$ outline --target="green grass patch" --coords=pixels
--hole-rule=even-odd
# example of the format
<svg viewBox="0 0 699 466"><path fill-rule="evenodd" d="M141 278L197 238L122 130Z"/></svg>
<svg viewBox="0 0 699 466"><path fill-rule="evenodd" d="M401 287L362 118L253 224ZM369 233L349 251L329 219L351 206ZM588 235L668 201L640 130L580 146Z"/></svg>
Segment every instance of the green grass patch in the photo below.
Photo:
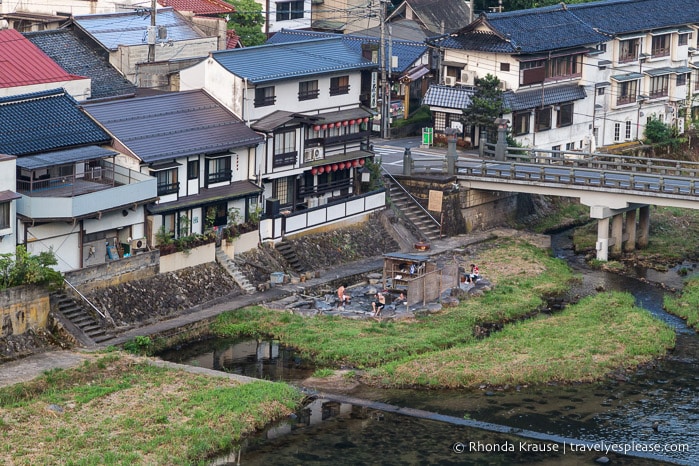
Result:
<svg viewBox="0 0 699 466"><path fill-rule="evenodd" d="M253 307L220 315L212 327L214 332L225 337L255 336L266 335L298 349L304 356L313 358L319 365L328 366L351 365L359 368L374 367L420 354L448 349L474 340L473 329L477 324L516 320L542 305L545 296L563 291L573 276L565 263L530 245L510 240L502 240L495 247L480 254L481 272L499 284L482 298L462 301L459 306L438 314L416 319L410 322L381 322L345 319L326 316L306 317Z"/></svg>
<svg viewBox="0 0 699 466"><path fill-rule="evenodd" d="M273 420L289 414L302 400L302 395L294 388L285 384L262 381L244 384L226 378L201 376L182 371L155 367L128 354L113 352L106 357L92 359L73 369L51 371L32 381L0 389L1 434L3 443L13 448L0 450L0 461L4 464L80 464L91 465L164 464L175 465L208 464L208 459L231 448L244 435L262 427Z"/></svg>
<svg viewBox="0 0 699 466"><path fill-rule="evenodd" d="M687 325L699 331L699 277L695 277L686 281L681 295L676 297L666 296L664 302L665 309L670 313L678 316L686 320Z"/></svg>
<svg viewBox="0 0 699 466"><path fill-rule="evenodd" d="M556 316L519 322L508 326L484 340L465 344L445 351L423 354L401 361L396 361L374 370L368 376L369 381L400 386L417 386L458 388L478 386L482 384L500 385L529 383L534 384L552 381L581 382L598 379L617 369L637 366L662 355L674 345L675 333L670 327L654 318L646 311L635 306L633 296L621 293L605 293L584 299Z"/></svg>
<svg viewBox="0 0 699 466"><path fill-rule="evenodd" d="M313 377L320 378L327 378L331 376L336 372L332 369L322 368L324 369L319 369L315 371L312 375Z"/></svg>

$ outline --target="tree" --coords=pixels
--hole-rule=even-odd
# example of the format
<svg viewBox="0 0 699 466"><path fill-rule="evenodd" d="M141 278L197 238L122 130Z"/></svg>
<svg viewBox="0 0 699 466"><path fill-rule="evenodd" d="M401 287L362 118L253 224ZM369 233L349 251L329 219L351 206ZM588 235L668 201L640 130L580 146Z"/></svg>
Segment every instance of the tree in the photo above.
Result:
<svg viewBox="0 0 699 466"><path fill-rule="evenodd" d="M670 127L658 119L652 118L647 123L644 131L644 135L647 142L654 144L661 144L670 142L674 136Z"/></svg>
<svg viewBox="0 0 699 466"><path fill-rule="evenodd" d="M471 98L471 105L463 110L463 120L467 124L488 129L497 129L494 120L509 112L504 103L503 92L500 87L500 80L495 76L488 74L482 78L475 79L476 90L474 94Z"/></svg>
<svg viewBox="0 0 699 466"><path fill-rule="evenodd" d="M23 246L17 245L15 254L0 254L0 289L10 288L15 286L35 284L46 284L53 287L61 284L63 279L62 274L50 267L58 263L54 254L52 251L42 252L38 255L30 255Z"/></svg>
<svg viewBox="0 0 699 466"><path fill-rule="evenodd" d="M236 12L230 15L228 25L228 29L233 29L240 38L241 43L245 46L252 46L264 44L266 40L266 37L262 30L265 20L262 11L262 6L253 0L226 0L235 7Z"/></svg>

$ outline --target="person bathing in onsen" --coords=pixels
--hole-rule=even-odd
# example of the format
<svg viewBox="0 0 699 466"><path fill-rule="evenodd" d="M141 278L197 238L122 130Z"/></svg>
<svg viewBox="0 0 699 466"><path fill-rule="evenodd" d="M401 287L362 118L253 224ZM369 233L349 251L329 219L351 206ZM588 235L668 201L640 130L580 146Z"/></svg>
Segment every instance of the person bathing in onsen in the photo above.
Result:
<svg viewBox="0 0 699 466"><path fill-rule="evenodd" d="M337 293L339 302L338 306L342 306L346 304L350 304L351 298L349 294L346 294L346 285L344 284L338 288Z"/></svg>
<svg viewBox="0 0 699 466"><path fill-rule="evenodd" d="M386 301L385 296L383 293L380 292L376 294L376 301L372 302L372 306L373 316L376 317L378 316L385 306Z"/></svg>

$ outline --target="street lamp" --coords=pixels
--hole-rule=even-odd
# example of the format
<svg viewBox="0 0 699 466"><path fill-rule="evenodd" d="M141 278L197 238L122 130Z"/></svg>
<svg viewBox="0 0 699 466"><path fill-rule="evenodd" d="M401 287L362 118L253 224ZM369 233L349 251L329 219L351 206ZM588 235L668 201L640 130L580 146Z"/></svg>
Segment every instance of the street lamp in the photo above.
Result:
<svg viewBox="0 0 699 466"><path fill-rule="evenodd" d="M360 174L360 178L362 183L369 183L371 179L371 170L366 167L366 165L361 168L359 172Z"/></svg>

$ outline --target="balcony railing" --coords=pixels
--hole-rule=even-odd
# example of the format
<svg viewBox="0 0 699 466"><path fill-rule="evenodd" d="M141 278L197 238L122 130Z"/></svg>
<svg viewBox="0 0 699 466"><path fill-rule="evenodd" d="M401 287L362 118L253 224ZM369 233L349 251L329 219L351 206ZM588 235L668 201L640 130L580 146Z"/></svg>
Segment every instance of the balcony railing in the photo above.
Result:
<svg viewBox="0 0 699 466"><path fill-rule="evenodd" d="M267 97L255 98L254 102L254 106L257 107L270 106L275 104L276 100L276 96L269 96Z"/></svg>
<svg viewBox="0 0 699 466"><path fill-rule="evenodd" d="M160 196L176 193L179 191L179 187L180 185L178 181L174 183L162 184L158 184L157 187L157 194Z"/></svg>
<svg viewBox="0 0 699 466"><path fill-rule="evenodd" d="M222 182L230 181L232 177L232 170L224 170L217 172L208 174L206 180L206 185Z"/></svg>
<svg viewBox="0 0 699 466"><path fill-rule="evenodd" d="M351 179L347 178L348 179L339 180L317 185L316 186L302 187L299 190L299 195L304 196L314 194L321 194L332 191L345 189L351 187Z"/></svg>
<svg viewBox="0 0 699 466"><path fill-rule="evenodd" d="M347 94L349 93L350 87L349 85L343 85L335 87L331 87L329 92L331 96Z"/></svg>
<svg viewBox="0 0 699 466"><path fill-rule="evenodd" d="M627 96L619 96L616 101L617 105L624 105L632 103L635 103L637 99L635 95L629 95Z"/></svg>
<svg viewBox="0 0 699 466"><path fill-rule="evenodd" d="M311 100L315 99L319 97L319 93L320 91L316 89L317 90L312 90L300 92L298 94L298 100L301 101L307 100Z"/></svg>

